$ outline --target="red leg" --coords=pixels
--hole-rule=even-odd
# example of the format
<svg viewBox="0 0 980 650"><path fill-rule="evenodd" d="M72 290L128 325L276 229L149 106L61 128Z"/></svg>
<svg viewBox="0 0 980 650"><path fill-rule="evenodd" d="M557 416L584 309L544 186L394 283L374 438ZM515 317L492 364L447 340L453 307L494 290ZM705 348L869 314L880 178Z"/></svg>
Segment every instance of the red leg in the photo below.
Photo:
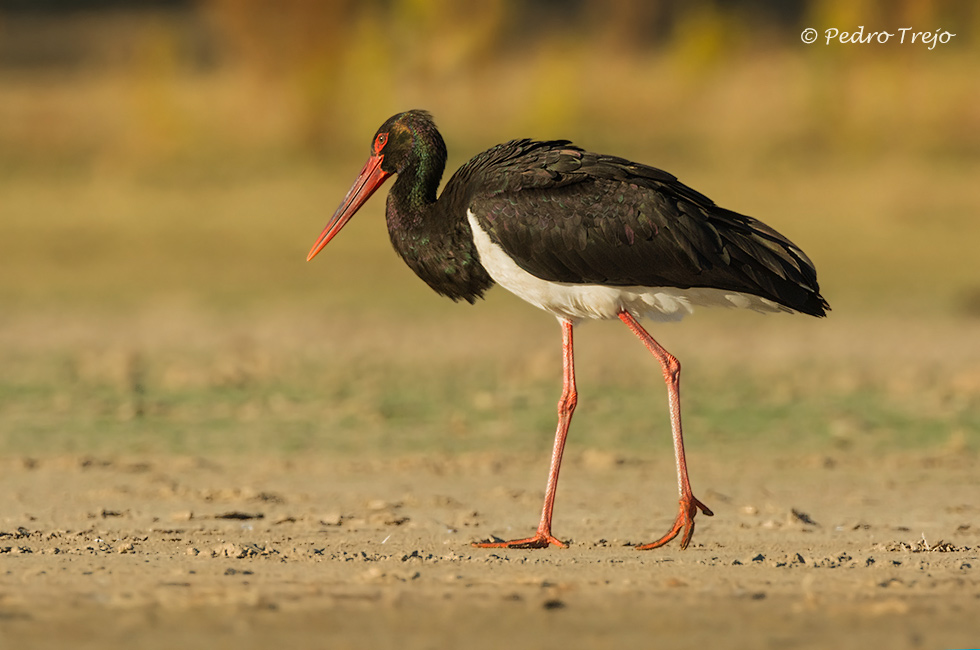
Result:
<svg viewBox="0 0 980 650"><path fill-rule="evenodd" d="M681 421L679 386L680 365L676 358L655 341L633 316L624 311L619 314L620 319L628 326L660 363L667 388L680 497L679 502L679 512L671 529L660 539L652 543L638 546L638 550L646 550L660 547L675 539L683 528L684 534L681 540L681 549L687 548L693 535L695 526L694 518L699 510L707 516L713 516L712 511L694 497L690 484L686 462Z"/></svg>
<svg viewBox="0 0 980 650"><path fill-rule="evenodd" d="M513 548L517 549L544 548L552 544L566 549L568 545L554 537L551 532L553 510L562 456L571 419L577 403L577 392L575 382L572 326L572 321L562 320L563 340L563 388L561 397L558 403L558 423L541 519L535 535L528 538L509 541L473 543L474 546L484 548Z"/></svg>

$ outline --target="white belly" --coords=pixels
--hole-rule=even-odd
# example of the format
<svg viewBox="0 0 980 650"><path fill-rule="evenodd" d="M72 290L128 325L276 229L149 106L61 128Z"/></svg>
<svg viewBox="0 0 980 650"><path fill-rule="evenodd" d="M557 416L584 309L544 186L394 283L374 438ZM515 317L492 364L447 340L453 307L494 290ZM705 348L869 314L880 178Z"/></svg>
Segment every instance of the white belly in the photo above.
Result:
<svg viewBox="0 0 980 650"><path fill-rule="evenodd" d="M669 287L624 287L554 282L541 279L520 268L489 236L480 226L474 214L468 211L467 215L482 265L497 283L524 300L563 319L574 321L585 319L614 319L624 310L636 317L664 321L679 320L692 312L695 305L746 308L764 312L793 311L774 302L754 295L716 289L702 288L681 289Z"/></svg>

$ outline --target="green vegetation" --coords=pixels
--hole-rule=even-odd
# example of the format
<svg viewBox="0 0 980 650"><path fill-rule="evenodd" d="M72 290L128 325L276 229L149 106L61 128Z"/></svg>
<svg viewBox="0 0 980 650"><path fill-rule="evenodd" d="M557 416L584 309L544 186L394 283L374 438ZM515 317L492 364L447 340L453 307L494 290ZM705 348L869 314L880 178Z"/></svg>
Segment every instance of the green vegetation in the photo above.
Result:
<svg viewBox="0 0 980 650"><path fill-rule="evenodd" d="M550 446L560 374L558 329L549 318L518 306L489 304L434 316L331 316L315 311L280 309L274 314L244 311L203 317L200 310L168 309L141 316L111 314L83 317L67 312L64 328L50 315L6 319L0 331L0 449L5 453L117 452L390 454L503 450L544 452ZM975 449L980 421L980 350L971 321L917 321L917 327L936 328L937 335L901 358L893 352L908 345L907 326L885 318L835 317L826 321L794 322L793 317L730 314L696 316L688 323L654 329L683 362L685 418L692 450L722 453L727 446L792 453L905 448L951 450ZM580 329L578 362L580 398L572 449L600 448L644 456L670 453L665 394L657 367L623 327L595 323Z"/></svg>

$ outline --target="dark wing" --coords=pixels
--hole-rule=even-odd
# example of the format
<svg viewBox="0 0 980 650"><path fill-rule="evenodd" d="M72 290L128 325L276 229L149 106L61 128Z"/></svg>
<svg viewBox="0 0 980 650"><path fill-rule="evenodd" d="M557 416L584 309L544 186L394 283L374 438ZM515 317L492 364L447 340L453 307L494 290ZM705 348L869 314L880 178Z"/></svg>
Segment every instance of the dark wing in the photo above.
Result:
<svg viewBox="0 0 980 650"><path fill-rule="evenodd" d="M631 286L692 288L707 287L755 294L808 314L823 315L829 307L819 293L815 269L803 251L779 233L756 219L718 207L713 201L661 170L619 158L586 152L564 141L536 142L524 140L506 143L474 158L452 180L466 185L466 202L493 241L502 247L525 271L548 281Z"/></svg>

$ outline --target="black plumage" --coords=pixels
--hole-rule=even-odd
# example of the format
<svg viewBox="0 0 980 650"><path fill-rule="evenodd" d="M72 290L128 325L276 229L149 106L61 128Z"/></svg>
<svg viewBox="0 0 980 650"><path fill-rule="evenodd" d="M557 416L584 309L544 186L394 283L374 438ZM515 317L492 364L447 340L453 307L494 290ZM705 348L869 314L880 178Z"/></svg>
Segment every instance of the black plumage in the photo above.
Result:
<svg viewBox="0 0 980 650"><path fill-rule="evenodd" d="M445 164L445 147L427 112L411 111L391 118L378 132L400 132L386 147L383 167L400 174L388 198L388 225L393 245L409 266L435 290L456 300L475 301L493 284L477 255L465 214L471 210L490 237L525 271L544 280L563 283L653 287L711 288L754 294L803 313L821 317L829 307L820 294L813 263L799 247L764 223L721 207L665 171L619 158L585 151L565 141L512 140L474 156L449 179L438 202L433 199Z"/></svg>

